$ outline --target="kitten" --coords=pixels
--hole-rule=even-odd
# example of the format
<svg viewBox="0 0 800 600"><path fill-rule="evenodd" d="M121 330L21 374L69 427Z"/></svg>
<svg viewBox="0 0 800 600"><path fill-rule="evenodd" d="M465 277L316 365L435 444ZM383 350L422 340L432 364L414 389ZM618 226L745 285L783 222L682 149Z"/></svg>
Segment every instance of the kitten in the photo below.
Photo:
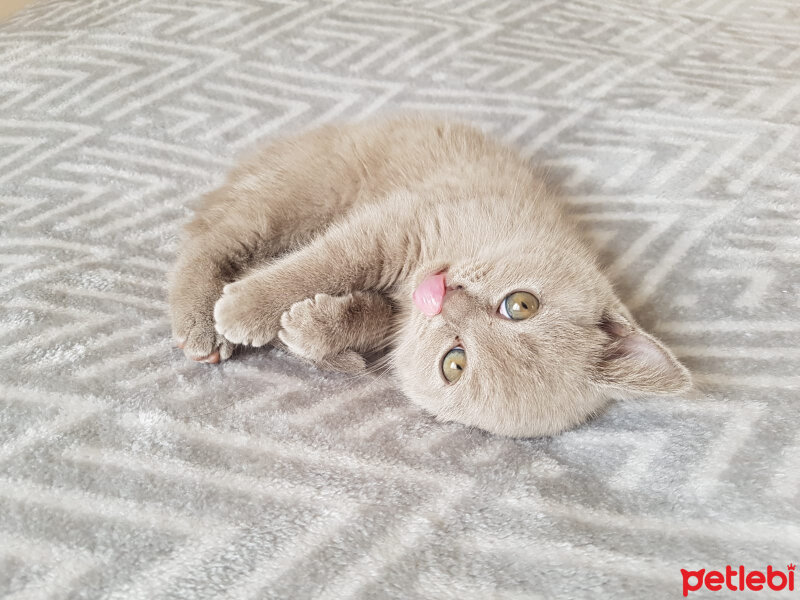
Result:
<svg viewBox="0 0 800 600"><path fill-rule="evenodd" d="M236 168L222 187L208 195L188 226L169 290L174 335L189 358L214 363L229 358L235 344L258 346L280 342L297 355L327 368L354 371L365 367L360 353L391 345L390 360L402 388L412 400L438 417L510 436L551 435L585 421L611 398L643 394L676 394L691 387L690 374L661 343L641 329L615 295L594 254L527 163L514 152L469 126L413 116L344 126L330 126L275 143Z"/></svg>

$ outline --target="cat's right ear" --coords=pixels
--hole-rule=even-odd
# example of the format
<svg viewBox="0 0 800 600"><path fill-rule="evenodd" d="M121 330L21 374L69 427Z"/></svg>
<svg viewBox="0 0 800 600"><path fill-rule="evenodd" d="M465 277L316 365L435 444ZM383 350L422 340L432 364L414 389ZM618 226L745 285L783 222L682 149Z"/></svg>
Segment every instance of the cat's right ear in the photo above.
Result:
<svg viewBox="0 0 800 600"><path fill-rule="evenodd" d="M599 326L607 336L600 359L595 371L597 383L629 393L654 394L677 394L689 390L692 386L691 376L686 368L679 362L668 348L655 338L641 329L626 313L625 309L615 308L606 311Z"/></svg>

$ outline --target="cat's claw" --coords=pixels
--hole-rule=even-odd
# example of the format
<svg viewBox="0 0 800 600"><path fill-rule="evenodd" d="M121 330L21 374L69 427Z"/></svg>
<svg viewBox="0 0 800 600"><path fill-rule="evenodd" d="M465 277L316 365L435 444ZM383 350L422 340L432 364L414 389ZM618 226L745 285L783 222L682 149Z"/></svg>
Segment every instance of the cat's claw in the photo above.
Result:
<svg viewBox="0 0 800 600"><path fill-rule="evenodd" d="M212 364L218 364L221 360L219 351L215 351L211 353L211 354L204 358L198 359L194 359L198 362L202 362Z"/></svg>

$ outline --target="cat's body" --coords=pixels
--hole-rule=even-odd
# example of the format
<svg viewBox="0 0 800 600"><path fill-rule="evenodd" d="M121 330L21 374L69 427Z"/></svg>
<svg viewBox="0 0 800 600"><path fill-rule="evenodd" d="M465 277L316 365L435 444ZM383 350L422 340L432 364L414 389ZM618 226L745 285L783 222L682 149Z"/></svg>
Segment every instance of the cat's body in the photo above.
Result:
<svg viewBox="0 0 800 600"><path fill-rule="evenodd" d="M209 195L188 227L169 293L174 333L189 358L214 362L229 357L234 344L262 345L279 339L296 354L330 368L354 370L364 366L358 353L390 344L393 367L405 392L417 403L442 418L509 435L552 434L583 421L611 398L637 393L676 393L690 386L689 374L660 343L639 330L598 268L592 252L526 162L515 153L468 126L410 117L316 130L296 138L277 142L233 171L224 186ZM513 292L523 292L536 303L536 312L514 321L498 309ZM435 309L427 314L412 302L413 291L426 290L440 282L442 292L431 292ZM460 351L459 379L450 383L443 375L443 359L452 350Z"/></svg>

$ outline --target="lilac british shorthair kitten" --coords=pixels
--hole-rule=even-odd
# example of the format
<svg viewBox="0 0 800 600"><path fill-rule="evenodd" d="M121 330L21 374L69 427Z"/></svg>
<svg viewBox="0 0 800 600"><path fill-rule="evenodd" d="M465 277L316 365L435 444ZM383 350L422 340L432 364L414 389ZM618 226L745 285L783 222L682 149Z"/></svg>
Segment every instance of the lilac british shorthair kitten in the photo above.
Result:
<svg viewBox="0 0 800 600"><path fill-rule="evenodd" d="M228 359L237 344L256 346L275 343L324 368L354 372L365 368L364 353L389 347L388 358L401 387L410 399L439 418L510 436L552 435L583 422L611 399L646 394L678 394L691 388L691 376L663 344L640 328L615 294L594 253L528 163L511 150L469 126L418 117L404 117L343 126L330 126L274 143L235 168L224 185L209 194L187 227L169 289L174 337L190 359L212 363Z"/></svg>

